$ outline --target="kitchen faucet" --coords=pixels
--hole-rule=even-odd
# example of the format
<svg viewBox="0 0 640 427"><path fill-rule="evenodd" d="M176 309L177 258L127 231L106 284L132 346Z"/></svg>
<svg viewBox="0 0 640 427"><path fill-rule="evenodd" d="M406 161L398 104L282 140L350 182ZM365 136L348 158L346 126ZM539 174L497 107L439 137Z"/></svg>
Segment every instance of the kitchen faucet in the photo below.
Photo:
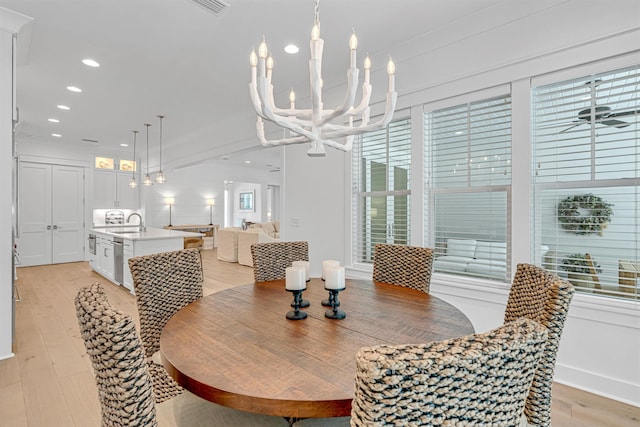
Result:
<svg viewBox="0 0 640 427"><path fill-rule="evenodd" d="M139 230L140 232L144 232L146 231L146 227L144 225L142 216L139 213L135 212L133 213L131 213L127 218L126 222L128 223L131 221L129 221L132 216L138 216L139 220Z"/></svg>

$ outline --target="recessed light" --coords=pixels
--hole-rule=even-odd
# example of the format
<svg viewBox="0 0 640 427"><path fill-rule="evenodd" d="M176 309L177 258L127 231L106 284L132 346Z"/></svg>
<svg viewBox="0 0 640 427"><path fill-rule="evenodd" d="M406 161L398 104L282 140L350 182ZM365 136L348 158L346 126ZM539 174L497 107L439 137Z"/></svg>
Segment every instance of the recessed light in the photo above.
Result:
<svg viewBox="0 0 640 427"><path fill-rule="evenodd" d="M49 118L48 120L49 122L58 123L60 122L60 120L53 118Z"/></svg>
<svg viewBox="0 0 640 427"><path fill-rule="evenodd" d="M60 138L62 135L55 133L50 134L54 137Z"/></svg>
<svg viewBox="0 0 640 427"><path fill-rule="evenodd" d="M70 110L70 107L69 107L65 105L57 105L57 108L63 110Z"/></svg>
<svg viewBox="0 0 640 427"><path fill-rule="evenodd" d="M99 63L92 59L87 58L82 60L83 64L84 64L91 67L99 67L100 65Z"/></svg>
<svg viewBox="0 0 640 427"><path fill-rule="evenodd" d="M121 143L120 146L123 147L128 147L128 144L124 143Z"/></svg>
<svg viewBox="0 0 640 427"><path fill-rule="evenodd" d="M79 88L74 86L67 86L67 89L70 91L78 93L82 92L83 91Z"/></svg>
<svg viewBox="0 0 640 427"><path fill-rule="evenodd" d="M294 44L289 44L284 47L284 51L289 54L295 54L299 52L299 47Z"/></svg>
<svg viewBox="0 0 640 427"><path fill-rule="evenodd" d="M249 160L245 160L245 164L249 164L252 162Z"/></svg>

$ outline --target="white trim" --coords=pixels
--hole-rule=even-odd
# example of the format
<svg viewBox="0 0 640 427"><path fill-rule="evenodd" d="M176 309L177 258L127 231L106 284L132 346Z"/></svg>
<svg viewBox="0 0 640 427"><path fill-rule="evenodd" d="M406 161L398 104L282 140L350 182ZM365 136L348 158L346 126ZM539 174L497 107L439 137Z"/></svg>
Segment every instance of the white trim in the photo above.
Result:
<svg viewBox="0 0 640 427"><path fill-rule="evenodd" d="M9 359L15 357L15 353L12 352L5 355L0 355L0 361L3 360Z"/></svg>

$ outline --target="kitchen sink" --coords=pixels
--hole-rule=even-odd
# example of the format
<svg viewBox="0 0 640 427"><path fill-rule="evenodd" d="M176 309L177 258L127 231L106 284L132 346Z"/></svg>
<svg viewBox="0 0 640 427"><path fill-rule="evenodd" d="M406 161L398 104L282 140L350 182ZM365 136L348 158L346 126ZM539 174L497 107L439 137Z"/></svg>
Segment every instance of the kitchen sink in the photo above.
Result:
<svg viewBox="0 0 640 427"><path fill-rule="evenodd" d="M126 230L128 231L112 231L109 233L118 234L138 234L141 232L139 231L132 231Z"/></svg>

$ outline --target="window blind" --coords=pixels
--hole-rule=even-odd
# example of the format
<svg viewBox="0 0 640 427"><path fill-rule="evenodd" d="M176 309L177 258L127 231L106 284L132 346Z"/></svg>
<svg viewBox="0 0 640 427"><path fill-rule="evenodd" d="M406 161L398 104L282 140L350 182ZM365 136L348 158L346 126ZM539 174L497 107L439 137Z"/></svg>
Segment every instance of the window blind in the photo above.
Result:
<svg viewBox="0 0 640 427"><path fill-rule="evenodd" d="M425 112L425 138L427 146L425 150L425 176L427 180L425 206L426 241L434 247L436 256L434 271L452 274L460 274L505 281L510 279L508 242L509 206L511 178L511 97L508 95Z"/></svg>
<svg viewBox="0 0 640 427"><path fill-rule="evenodd" d="M638 122L640 110L640 68L635 66L538 87L532 89L534 182L533 203L534 208L533 241L548 246L550 252L541 255L540 263L547 268L570 280L580 292L609 297L638 299L639 236L640 226L638 219L640 208L640 152Z"/></svg>
<svg viewBox="0 0 640 427"><path fill-rule="evenodd" d="M357 140L352 151L353 189L353 227L354 231L353 258L355 262L371 263L373 259L373 251L375 243L385 243L408 244L410 233L411 132L411 122L409 118L394 121L385 129L360 136Z"/></svg>

